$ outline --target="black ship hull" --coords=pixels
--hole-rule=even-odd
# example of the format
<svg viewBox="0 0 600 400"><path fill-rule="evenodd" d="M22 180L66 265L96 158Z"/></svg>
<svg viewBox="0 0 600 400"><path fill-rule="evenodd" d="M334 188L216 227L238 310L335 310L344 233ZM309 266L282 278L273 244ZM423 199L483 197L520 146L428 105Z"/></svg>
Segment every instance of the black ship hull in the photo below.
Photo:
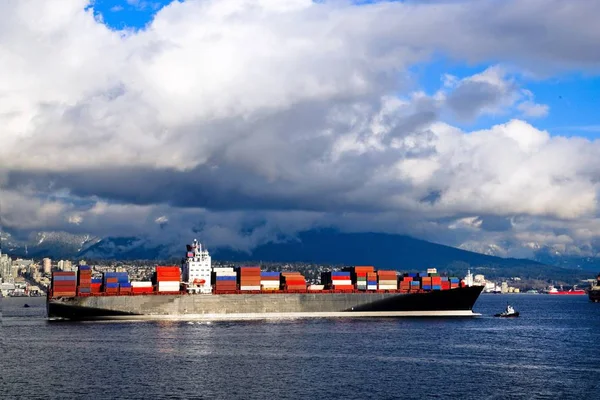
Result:
<svg viewBox="0 0 600 400"><path fill-rule="evenodd" d="M352 317L473 316L473 307L483 289L482 285L448 290L417 293L282 293L203 295L146 295L124 296L94 296L54 299L49 299L47 306L49 318L76 320L130 319L252 319L298 317Z"/></svg>

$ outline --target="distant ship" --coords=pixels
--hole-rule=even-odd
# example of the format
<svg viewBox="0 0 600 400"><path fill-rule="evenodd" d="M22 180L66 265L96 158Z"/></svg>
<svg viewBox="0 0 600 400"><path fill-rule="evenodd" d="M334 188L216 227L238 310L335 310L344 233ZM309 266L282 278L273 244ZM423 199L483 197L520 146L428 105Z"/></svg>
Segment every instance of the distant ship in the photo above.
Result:
<svg viewBox="0 0 600 400"><path fill-rule="evenodd" d="M370 266L358 266L322 273L320 285L309 284L299 272L262 271L260 267L253 266L227 267L212 267L209 252L196 240L189 246L181 266L158 266L151 281L130 281L126 272L105 272L101 279L93 279L90 266L80 266L78 272L55 272L47 301L48 317L78 320L111 319L213 319L252 319L298 317L357 317L474 316L472 309L484 286L471 286L455 277L443 277L433 268L426 272L399 274L394 270L382 271Z"/></svg>
<svg viewBox="0 0 600 400"><path fill-rule="evenodd" d="M582 289L577 289L576 286L568 290L564 290L561 285L560 290L556 288L553 286L549 286L549 287L546 291L547 294L552 295L585 295L586 291Z"/></svg>
<svg viewBox="0 0 600 400"><path fill-rule="evenodd" d="M588 295L589 299L593 302L600 302L600 272L597 276L596 281L588 291Z"/></svg>

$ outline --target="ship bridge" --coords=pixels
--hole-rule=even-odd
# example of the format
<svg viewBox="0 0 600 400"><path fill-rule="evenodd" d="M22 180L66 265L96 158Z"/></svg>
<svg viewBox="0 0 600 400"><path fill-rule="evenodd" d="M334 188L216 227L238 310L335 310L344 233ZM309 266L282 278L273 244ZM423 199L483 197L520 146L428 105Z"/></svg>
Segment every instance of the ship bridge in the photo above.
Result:
<svg viewBox="0 0 600 400"><path fill-rule="evenodd" d="M195 238L192 245L187 245L187 253L182 265L182 279L187 288L188 292L199 293L204 293L208 294L212 293L211 270L211 258L209 252Z"/></svg>

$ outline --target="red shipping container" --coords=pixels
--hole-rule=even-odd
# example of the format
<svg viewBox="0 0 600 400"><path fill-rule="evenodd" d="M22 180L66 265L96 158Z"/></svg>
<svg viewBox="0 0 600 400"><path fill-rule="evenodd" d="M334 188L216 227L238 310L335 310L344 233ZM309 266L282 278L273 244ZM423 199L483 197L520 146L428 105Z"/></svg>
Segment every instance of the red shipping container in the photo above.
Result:
<svg viewBox="0 0 600 400"><path fill-rule="evenodd" d="M372 266L355 266L354 269L355 272L374 272L374 267Z"/></svg>
<svg viewBox="0 0 600 400"><path fill-rule="evenodd" d="M77 286L76 282L71 283L53 282L52 287L58 288L59 287L65 287L69 288L71 287L75 287Z"/></svg>
<svg viewBox="0 0 600 400"><path fill-rule="evenodd" d="M76 272L68 271L55 271L51 273L54 275L52 276L75 276L76 274Z"/></svg>
<svg viewBox="0 0 600 400"><path fill-rule="evenodd" d="M76 296L76 292L74 291L63 291L59 292L57 291L53 291L52 295L55 297L61 296L66 297L74 297Z"/></svg>
<svg viewBox="0 0 600 400"><path fill-rule="evenodd" d="M335 290L353 290L354 288L354 286L352 285L334 285L333 288Z"/></svg>
<svg viewBox="0 0 600 400"><path fill-rule="evenodd" d="M151 287L136 287L132 288L132 293L152 293L154 289Z"/></svg>

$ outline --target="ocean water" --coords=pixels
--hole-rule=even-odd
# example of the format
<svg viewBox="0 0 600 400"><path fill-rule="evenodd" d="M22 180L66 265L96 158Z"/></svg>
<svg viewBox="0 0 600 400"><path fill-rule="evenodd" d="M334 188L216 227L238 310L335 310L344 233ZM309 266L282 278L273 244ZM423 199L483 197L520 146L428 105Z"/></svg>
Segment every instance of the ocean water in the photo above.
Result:
<svg viewBox="0 0 600 400"><path fill-rule="evenodd" d="M418 399L441 398L479 399L591 399L600 397L600 305L589 302L586 296L523 295L482 295L474 308L482 317L462 319L320 319L209 323L189 322L114 322L58 323L45 321L45 302L40 299L2 299L0 399L384 399ZM522 314L515 319L494 318L493 314L503 310L508 300ZM25 301L33 307L22 308Z"/></svg>

